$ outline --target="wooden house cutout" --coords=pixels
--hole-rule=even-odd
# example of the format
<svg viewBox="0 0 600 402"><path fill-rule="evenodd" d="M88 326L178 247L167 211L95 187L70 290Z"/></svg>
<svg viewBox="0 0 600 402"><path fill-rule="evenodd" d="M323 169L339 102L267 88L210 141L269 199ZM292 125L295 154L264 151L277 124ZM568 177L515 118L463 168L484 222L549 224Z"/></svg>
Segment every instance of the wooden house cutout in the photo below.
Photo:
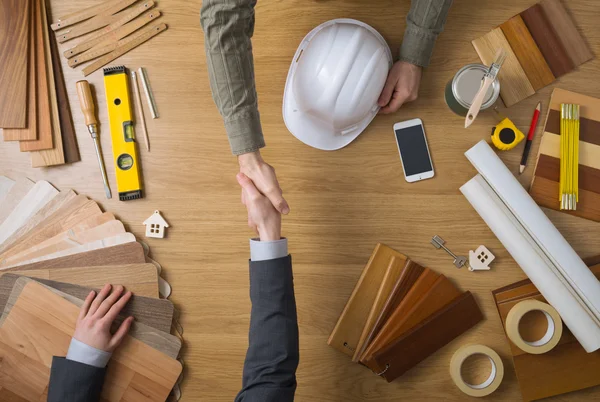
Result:
<svg viewBox="0 0 600 402"><path fill-rule="evenodd" d="M146 227L146 237L157 238L164 238L165 232L165 228L169 228L169 225L165 219L163 218L158 210L155 210L153 214L147 219L143 223Z"/></svg>

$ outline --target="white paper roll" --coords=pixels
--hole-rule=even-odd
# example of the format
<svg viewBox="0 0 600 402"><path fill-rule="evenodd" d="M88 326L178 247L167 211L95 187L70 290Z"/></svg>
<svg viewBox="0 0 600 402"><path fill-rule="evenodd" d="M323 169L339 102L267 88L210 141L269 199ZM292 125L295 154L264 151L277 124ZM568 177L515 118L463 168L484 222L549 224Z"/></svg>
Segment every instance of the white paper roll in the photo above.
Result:
<svg viewBox="0 0 600 402"><path fill-rule="evenodd" d="M586 266L529 195L487 144L483 140L465 154L481 173L461 187L461 191L519 265L546 299L560 314L564 322L589 354L600 348L600 315L598 311L600 304L600 283Z"/></svg>

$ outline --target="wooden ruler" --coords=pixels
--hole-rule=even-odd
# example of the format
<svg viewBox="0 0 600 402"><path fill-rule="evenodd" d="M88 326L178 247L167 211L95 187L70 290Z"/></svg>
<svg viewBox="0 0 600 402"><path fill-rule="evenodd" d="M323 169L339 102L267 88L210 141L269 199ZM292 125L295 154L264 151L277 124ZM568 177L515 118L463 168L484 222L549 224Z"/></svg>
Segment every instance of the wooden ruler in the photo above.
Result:
<svg viewBox="0 0 600 402"><path fill-rule="evenodd" d="M161 23L146 29L144 34L140 36L135 40L128 43L116 49L110 53L105 55L93 63L84 68L83 71L84 76L87 76L93 72L101 68L105 65L128 52L143 43L167 29L167 24Z"/></svg>
<svg viewBox="0 0 600 402"><path fill-rule="evenodd" d="M154 1L150 0L133 7L120 12L114 15L99 15L88 21L75 27L68 31L57 36L58 43L63 43L69 40L86 34L108 26L109 30L118 28L131 20L150 8L154 7Z"/></svg>
<svg viewBox="0 0 600 402"><path fill-rule="evenodd" d="M89 50L68 61L69 66L73 68L79 65L102 56L130 43L135 41L149 32L153 31L153 27L148 27L117 41L109 41L106 43L102 43L95 46Z"/></svg>
<svg viewBox="0 0 600 402"><path fill-rule="evenodd" d="M155 19L161 16L160 10L148 10L139 17L128 23L116 29L112 28L107 30L110 26L96 32L88 36L87 40L64 52L64 56L68 59L85 51L93 48L97 46L102 46L112 42L115 42L123 38Z"/></svg>
<svg viewBox="0 0 600 402"><path fill-rule="evenodd" d="M51 30L56 31L65 28L98 15L104 15L102 14L110 15L114 14L122 10L138 0L113 0L91 7L87 8L58 19L58 21L51 25Z"/></svg>

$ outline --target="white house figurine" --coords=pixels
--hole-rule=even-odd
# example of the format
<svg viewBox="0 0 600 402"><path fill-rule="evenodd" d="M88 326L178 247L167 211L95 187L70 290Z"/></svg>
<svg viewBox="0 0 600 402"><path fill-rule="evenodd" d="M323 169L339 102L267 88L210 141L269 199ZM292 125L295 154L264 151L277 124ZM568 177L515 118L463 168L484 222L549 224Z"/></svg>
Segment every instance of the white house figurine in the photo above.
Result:
<svg viewBox="0 0 600 402"><path fill-rule="evenodd" d="M469 251L469 271L485 270L489 270L491 262L496 258L485 246L481 245L474 251L472 250Z"/></svg>
<svg viewBox="0 0 600 402"><path fill-rule="evenodd" d="M169 225L165 219L163 218L158 210L155 210L153 214L147 219L143 223L146 227L146 237L157 238L164 238L165 232L165 228L169 228Z"/></svg>

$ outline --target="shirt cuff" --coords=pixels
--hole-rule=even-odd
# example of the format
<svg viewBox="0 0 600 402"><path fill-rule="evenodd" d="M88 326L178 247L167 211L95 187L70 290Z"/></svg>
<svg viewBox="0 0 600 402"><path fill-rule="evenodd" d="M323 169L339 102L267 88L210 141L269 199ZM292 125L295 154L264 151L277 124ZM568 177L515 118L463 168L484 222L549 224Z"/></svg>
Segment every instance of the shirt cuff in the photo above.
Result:
<svg viewBox="0 0 600 402"><path fill-rule="evenodd" d="M431 57L437 36L425 30L420 29L416 27L408 27L405 32L400 50L400 55L399 60L405 61L418 66L425 67L429 65Z"/></svg>
<svg viewBox="0 0 600 402"><path fill-rule="evenodd" d="M260 241L257 239L250 239L251 261L262 261L269 260L286 257L288 254L288 243L286 238L282 238L282 239L274 241Z"/></svg>
<svg viewBox="0 0 600 402"><path fill-rule="evenodd" d="M239 155L255 151L265 146L260 117L258 110L252 110L244 112L232 119L225 121L225 126L233 155Z"/></svg>
<svg viewBox="0 0 600 402"><path fill-rule="evenodd" d="M72 339L65 359L100 368L104 368L108 363L112 355L112 353L100 350L88 345L73 338Z"/></svg>

